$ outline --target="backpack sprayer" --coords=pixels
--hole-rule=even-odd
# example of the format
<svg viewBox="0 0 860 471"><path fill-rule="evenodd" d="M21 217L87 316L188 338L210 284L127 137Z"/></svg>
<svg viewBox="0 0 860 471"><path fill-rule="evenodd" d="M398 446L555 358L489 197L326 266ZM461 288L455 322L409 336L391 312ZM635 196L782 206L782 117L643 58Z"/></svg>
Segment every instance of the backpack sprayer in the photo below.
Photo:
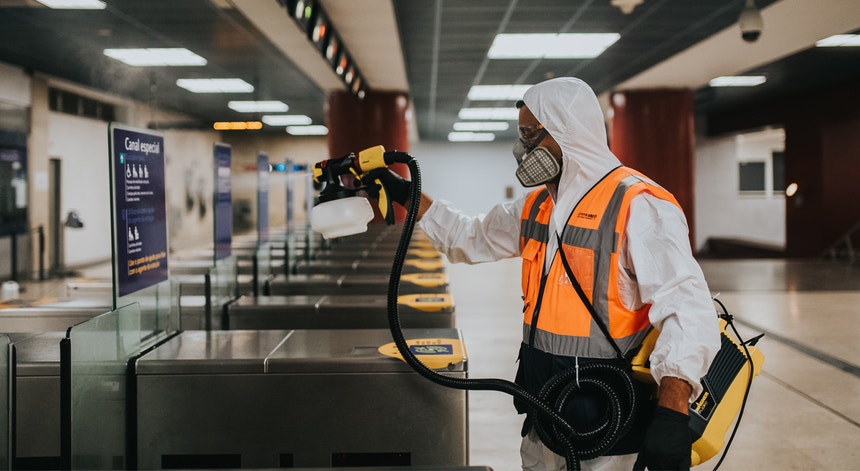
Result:
<svg viewBox="0 0 860 471"><path fill-rule="evenodd" d="M629 373L614 365L591 363L579 368L575 375L566 370L550 380L545 388L536 397L515 383L501 379L468 379L449 377L426 366L413 353L403 335L398 312L398 293L401 273L415 225L421 190L420 170L416 160L405 152L385 151L381 145L344 157L322 161L313 166L313 181L324 186L311 213L311 227L326 239L364 232L374 216L369 201L358 193L378 194L379 211L389 225L394 223L393 208L384 172L390 172L387 167L394 163L407 163L412 177L407 214L395 255L389 282L387 303L389 327L396 347L405 362L420 375L442 386L464 390L493 390L506 393L520 400L533 410L543 422L542 428L548 429L553 451L566 457L567 470L580 470L580 461L602 455L628 430L638 405ZM753 376L759 373L764 357L754 345L762 335L745 342L738 342L727 335L725 328L729 324L740 339L723 304L715 299L723 309L721 328L722 346L702 383L705 392L690 406L690 425L693 442L690 462L695 465L712 458L723 446L723 439L732 421L737 417L736 430L740 420ZM566 422L561 413L570 398L582 390L606 396L612 412L608 423L597 425L602 431L578 430ZM655 329L648 336L632 362L633 376L640 380L652 382L648 361L659 334ZM355 185L345 187L342 176L353 176ZM733 432L723 456L734 436Z"/></svg>
<svg viewBox="0 0 860 471"><path fill-rule="evenodd" d="M715 296L714 301L719 304L723 311L720 317L721 346L706 374L701 380L703 391L690 406L689 411L692 440L691 465L695 466L710 459L723 449L723 455L714 467L714 471L720 466L730 446L742 417L753 377L759 374L764 361L764 355L755 345L765 334L761 334L747 341L742 341L725 306ZM655 346L659 331L653 328L643 341L641 348L631 361L633 377L644 382L655 382L650 372L649 357ZM735 427L727 444L724 438L730 426L736 418ZM727 326L731 327L737 340L728 335L726 330Z"/></svg>

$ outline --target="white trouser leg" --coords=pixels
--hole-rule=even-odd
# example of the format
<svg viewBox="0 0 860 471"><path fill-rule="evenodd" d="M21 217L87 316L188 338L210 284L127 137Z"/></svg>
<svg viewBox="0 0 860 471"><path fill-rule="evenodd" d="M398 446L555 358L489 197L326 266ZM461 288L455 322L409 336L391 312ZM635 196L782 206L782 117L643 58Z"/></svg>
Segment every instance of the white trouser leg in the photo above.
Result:
<svg viewBox="0 0 860 471"><path fill-rule="evenodd" d="M566 471L566 459L554 453L541 442L535 431L531 430L527 436L523 438L520 451L523 471ZM581 470L586 471L629 471L633 469L637 457L636 453L627 455L607 456L599 457L591 460L581 461Z"/></svg>

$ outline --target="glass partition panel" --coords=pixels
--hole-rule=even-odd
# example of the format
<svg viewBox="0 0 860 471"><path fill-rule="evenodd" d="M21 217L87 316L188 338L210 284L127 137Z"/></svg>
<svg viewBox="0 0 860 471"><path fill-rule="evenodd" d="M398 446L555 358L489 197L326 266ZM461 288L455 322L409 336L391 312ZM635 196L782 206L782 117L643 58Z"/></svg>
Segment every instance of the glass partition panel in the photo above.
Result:
<svg viewBox="0 0 860 471"><path fill-rule="evenodd" d="M231 300L238 296L238 284L237 280L238 270L236 257L232 255L231 256L217 260L215 265L210 271L212 287L212 294L213 300L221 301L226 299Z"/></svg>
<svg viewBox="0 0 860 471"><path fill-rule="evenodd" d="M117 298L117 306L127 306L136 303L140 308L140 315L135 318L128 317L124 318L126 322L133 322L137 325L129 325L127 330L123 325L124 330L141 331L141 338L132 339L132 342L145 343L156 341L179 330L179 295L178 282L170 279L127 295Z"/></svg>
<svg viewBox="0 0 860 471"><path fill-rule="evenodd" d="M130 358L140 353L143 340L151 336L150 328L142 328L141 307L135 303L101 315L70 328L67 334L71 366L62 370L70 371L70 415L71 469L129 469L129 458L126 454L127 426L127 365Z"/></svg>
<svg viewBox="0 0 860 471"><path fill-rule="evenodd" d="M271 247L269 243L259 243L255 253L255 259L256 261L253 286L255 296L262 296L264 287L268 279L272 273L271 262Z"/></svg>
<svg viewBox="0 0 860 471"><path fill-rule="evenodd" d="M227 257L217 260L215 266L209 270L210 286L210 296L207 301L207 316L210 316L209 328L217 330L225 328L224 310L223 306L238 297L238 270L236 257L232 255Z"/></svg>
<svg viewBox="0 0 860 471"><path fill-rule="evenodd" d="M12 380L11 375L12 371L11 364L11 339L6 335L0 333L0 383L0 425L0 469L6 470L11 469L12 443L12 432L11 413L12 407L11 386Z"/></svg>

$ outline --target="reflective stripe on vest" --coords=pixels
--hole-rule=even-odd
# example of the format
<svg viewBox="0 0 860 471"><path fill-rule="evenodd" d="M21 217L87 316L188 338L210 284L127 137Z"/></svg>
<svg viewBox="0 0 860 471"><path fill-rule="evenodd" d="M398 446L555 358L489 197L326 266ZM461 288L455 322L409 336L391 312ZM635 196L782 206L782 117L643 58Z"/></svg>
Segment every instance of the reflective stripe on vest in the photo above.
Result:
<svg viewBox="0 0 860 471"><path fill-rule="evenodd" d="M575 207L561 236L562 248L578 281L618 345L625 353L639 345L649 326L647 314L649 305L633 312L625 307L618 292L618 256L621 235L625 230L630 201L635 195L645 192L678 205L672 195L632 169L619 167L596 184ZM549 233L549 220L553 204L546 189L534 191L527 199L521 220L521 245L523 261L523 284L524 310L523 341L528 343L533 334L533 347L556 355L610 358L615 356L614 350L590 315L572 286L557 253L548 272L544 275L544 260ZM547 277L542 294L538 283L543 275ZM538 317L532 311L541 297ZM532 333L532 320L537 318L537 329Z"/></svg>

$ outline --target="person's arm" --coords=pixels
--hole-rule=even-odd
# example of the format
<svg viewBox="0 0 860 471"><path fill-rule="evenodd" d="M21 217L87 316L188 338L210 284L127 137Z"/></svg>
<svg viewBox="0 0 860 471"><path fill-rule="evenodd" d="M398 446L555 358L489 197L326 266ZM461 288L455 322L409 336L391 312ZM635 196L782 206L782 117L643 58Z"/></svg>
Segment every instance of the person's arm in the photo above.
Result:
<svg viewBox="0 0 860 471"><path fill-rule="evenodd" d="M628 262L642 304L650 304L649 321L661 331L650 359L652 375L661 386L664 378L675 378L691 386L687 397L688 403L701 393L700 379L706 372L720 346L718 318L703 274L691 251L685 217L677 206L649 195L638 195L631 203L625 240ZM672 407L680 411L681 407Z"/></svg>
<svg viewBox="0 0 860 471"><path fill-rule="evenodd" d="M520 254L519 239L520 216L524 202L524 197L515 201L498 204L492 207L487 213L476 216L469 216L454 208L445 200L434 200L428 196L422 194L418 213L420 216L419 227L432 242L435 248L442 253L453 263L481 263L515 257Z"/></svg>
<svg viewBox="0 0 860 471"><path fill-rule="evenodd" d="M689 402L692 392L692 386L684 380L676 377L668 376L664 376L661 380L659 388L659 394L658 405L664 407L668 408L687 415L689 410Z"/></svg>
<svg viewBox="0 0 860 471"><path fill-rule="evenodd" d="M625 236L627 263L625 269L629 270L641 303L650 304L649 321L661 331L650 359L652 375L659 384L658 404L647 430L641 456L649 470L690 469L691 437L689 426L689 404L701 391L700 379L706 372L720 345L717 317L704 277L691 252L685 216L675 205L648 195L638 195L631 203L627 229Z"/></svg>
<svg viewBox="0 0 860 471"><path fill-rule="evenodd" d="M423 216L433 203L432 198L427 195L423 192L421 192L420 197L419 207L416 214L416 218L419 222Z"/></svg>

